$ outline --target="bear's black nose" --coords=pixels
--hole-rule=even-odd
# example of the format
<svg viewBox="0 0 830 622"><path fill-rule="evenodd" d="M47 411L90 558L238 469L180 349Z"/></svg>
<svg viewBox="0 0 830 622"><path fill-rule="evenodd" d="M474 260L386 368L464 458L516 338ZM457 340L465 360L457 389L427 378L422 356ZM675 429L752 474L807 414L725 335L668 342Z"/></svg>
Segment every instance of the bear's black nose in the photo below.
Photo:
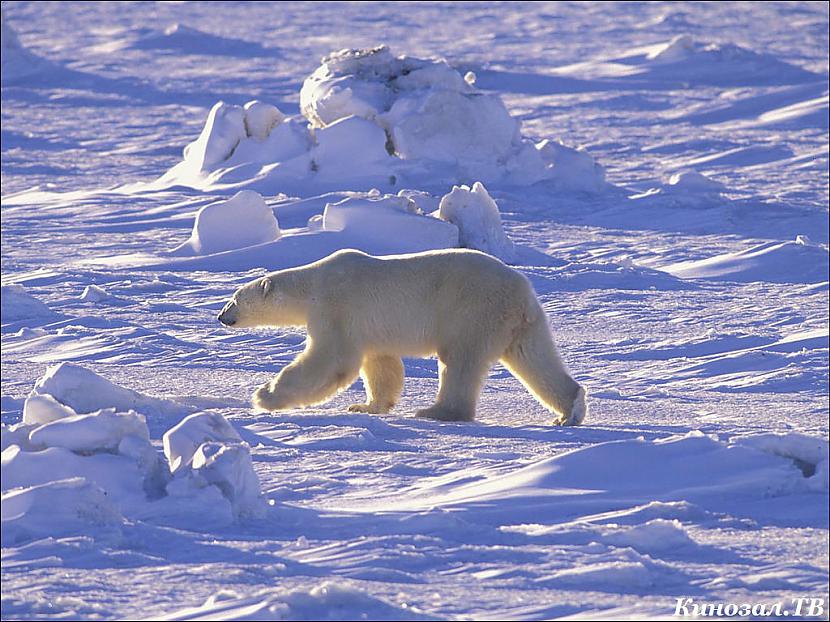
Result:
<svg viewBox="0 0 830 622"><path fill-rule="evenodd" d="M220 313L217 318L219 322L226 326L233 326L237 320L237 308L235 302L229 302Z"/></svg>

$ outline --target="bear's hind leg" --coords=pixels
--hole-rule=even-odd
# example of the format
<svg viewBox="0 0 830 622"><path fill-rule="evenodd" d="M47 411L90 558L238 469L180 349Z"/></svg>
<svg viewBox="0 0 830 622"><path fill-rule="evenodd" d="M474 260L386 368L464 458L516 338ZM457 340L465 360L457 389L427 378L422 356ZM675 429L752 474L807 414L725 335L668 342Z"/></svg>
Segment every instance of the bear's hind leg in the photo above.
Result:
<svg viewBox="0 0 830 622"><path fill-rule="evenodd" d="M348 410L352 412L360 412L377 414L389 412L397 402L402 392L404 381L404 367L400 358L388 355L373 355L364 357L360 373L363 379L367 394L367 403L351 405Z"/></svg>
<svg viewBox="0 0 830 622"><path fill-rule="evenodd" d="M252 400L254 406L265 411L283 410L316 404L323 402L340 390L352 384L358 375L361 355L344 344L329 344L325 346L319 346L312 342L300 356L287 366L271 381L261 386L254 394Z"/></svg>
<svg viewBox="0 0 830 622"><path fill-rule="evenodd" d="M483 383L491 364L486 357L476 353L459 351L456 355L439 355L439 390L435 405L416 413L416 417L434 419L442 421L470 421L474 419L476 406Z"/></svg>

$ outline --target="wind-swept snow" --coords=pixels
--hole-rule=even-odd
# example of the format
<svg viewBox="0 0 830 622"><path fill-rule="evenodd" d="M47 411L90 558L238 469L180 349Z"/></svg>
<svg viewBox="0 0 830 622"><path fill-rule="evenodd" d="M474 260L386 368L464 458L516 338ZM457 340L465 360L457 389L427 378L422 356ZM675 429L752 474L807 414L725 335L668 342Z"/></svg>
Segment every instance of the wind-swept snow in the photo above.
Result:
<svg viewBox="0 0 830 622"><path fill-rule="evenodd" d="M651 619L672 617L677 597L704 603L767 603L826 598L828 587L828 10L822 3L416 3L342 3L333 11L317 3L154 3L151 21L145 3L12 3L3 5L2 148L2 612L5 619ZM296 328L229 331L215 317L235 288L270 271L302 265L344 248L387 254L469 245L499 256L528 278L545 310L562 358L589 394L591 413L579 429L549 427L550 415L500 364L488 370L474 422L449 424L412 417L433 402L446 367L433 358L404 358L406 381L398 405L386 416L348 412L366 394L362 380L319 407L285 412L254 412L250 395L305 350L306 333Z"/></svg>

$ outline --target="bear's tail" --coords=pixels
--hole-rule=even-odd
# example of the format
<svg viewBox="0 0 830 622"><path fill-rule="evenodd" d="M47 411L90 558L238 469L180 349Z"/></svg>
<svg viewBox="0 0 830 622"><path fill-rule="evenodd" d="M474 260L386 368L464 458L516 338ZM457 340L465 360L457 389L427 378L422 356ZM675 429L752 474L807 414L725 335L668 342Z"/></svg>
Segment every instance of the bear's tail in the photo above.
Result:
<svg viewBox="0 0 830 622"><path fill-rule="evenodd" d="M538 401L551 411L560 415L556 422L561 425L577 425L583 422L588 410L586 390L571 377L557 350L547 323L546 315L535 299L531 302L536 307L517 332L513 341L502 356L501 361L513 375L517 377Z"/></svg>

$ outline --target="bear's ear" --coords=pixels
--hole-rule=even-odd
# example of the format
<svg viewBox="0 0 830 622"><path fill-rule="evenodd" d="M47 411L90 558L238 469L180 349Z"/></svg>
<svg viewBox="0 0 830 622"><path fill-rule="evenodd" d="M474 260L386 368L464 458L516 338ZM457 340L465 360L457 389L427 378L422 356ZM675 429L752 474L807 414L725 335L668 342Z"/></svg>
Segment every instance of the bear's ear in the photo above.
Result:
<svg viewBox="0 0 830 622"><path fill-rule="evenodd" d="M266 296L270 292L272 287L272 283L271 279L266 277L262 279L260 286L261 287L263 296Z"/></svg>

